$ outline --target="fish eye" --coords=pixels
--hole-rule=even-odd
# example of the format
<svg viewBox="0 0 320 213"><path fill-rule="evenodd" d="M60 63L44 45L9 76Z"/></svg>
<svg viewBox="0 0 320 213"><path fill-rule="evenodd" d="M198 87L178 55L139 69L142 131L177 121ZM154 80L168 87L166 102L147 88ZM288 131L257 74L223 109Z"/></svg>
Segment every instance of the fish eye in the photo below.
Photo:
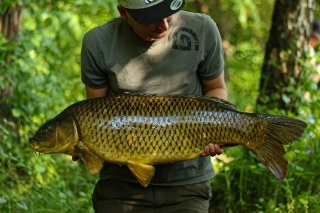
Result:
<svg viewBox="0 0 320 213"><path fill-rule="evenodd" d="M48 129L45 129L41 132L46 135L48 133Z"/></svg>

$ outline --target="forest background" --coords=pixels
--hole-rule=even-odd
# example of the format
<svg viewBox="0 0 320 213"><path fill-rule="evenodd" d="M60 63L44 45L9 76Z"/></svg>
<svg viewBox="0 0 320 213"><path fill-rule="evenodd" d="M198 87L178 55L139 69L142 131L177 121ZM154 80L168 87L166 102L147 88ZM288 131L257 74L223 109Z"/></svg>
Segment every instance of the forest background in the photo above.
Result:
<svg viewBox="0 0 320 213"><path fill-rule="evenodd" d="M35 132L40 125L57 114L70 104L85 98L84 87L80 79L80 51L83 35L90 29L118 15L116 8L116 0L94 0L90 1L76 0L71 2L42 0L34 1L0 1L0 16L9 6L23 5L21 24L18 41L7 39L0 34L0 120L0 212L57 212L61 213L74 212L93 212L91 201L91 193L99 175L90 175L82 164L72 161L70 157L62 155L36 155L28 146L28 140ZM240 147L226 148L223 154L213 160L217 175L212 181L213 197L210 212L222 213L253 212L277 212L281 213L306 212L320 212L320 181L319 154L320 135L319 126L320 104L318 87L310 78L314 71L302 60L303 70L299 87L286 88L302 100L297 107L297 111L293 113L287 110L272 108L261 112L284 115L301 119L309 124L303 139L286 148L289 167L287 178L280 182L259 162L255 156ZM189 11L209 13L217 24L222 36L225 53L229 101L236 105L239 110L249 112L261 111L256 104L259 93L259 86L266 45L272 23L275 0L229 0L221 1L189 0L185 8ZM314 18L320 18L317 1L314 13ZM289 103L291 98L283 94L282 100ZM4 116L6 112L10 112L10 119Z"/></svg>

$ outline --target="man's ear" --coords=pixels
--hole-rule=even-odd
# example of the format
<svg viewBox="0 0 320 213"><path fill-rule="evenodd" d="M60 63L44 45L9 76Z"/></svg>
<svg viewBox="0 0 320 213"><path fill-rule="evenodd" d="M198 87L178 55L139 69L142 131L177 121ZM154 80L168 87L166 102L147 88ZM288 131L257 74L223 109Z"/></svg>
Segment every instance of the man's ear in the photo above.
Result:
<svg viewBox="0 0 320 213"><path fill-rule="evenodd" d="M119 5L117 5L117 8L121 16L124 20L128 20L127 12L125 8L123 6Z"/></svg>

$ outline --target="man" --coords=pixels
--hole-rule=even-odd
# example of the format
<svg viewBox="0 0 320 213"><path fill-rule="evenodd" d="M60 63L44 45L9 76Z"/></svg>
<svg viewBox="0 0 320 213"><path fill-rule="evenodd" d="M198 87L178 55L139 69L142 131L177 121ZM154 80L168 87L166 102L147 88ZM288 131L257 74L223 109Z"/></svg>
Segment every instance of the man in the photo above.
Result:
<svg viewBox="0 0 320 213"><path fill-rule="evenodd" d="M317 20L317 19L313 21L312 26L312 32L310 36L309 45L310 57L312 58L311 61L310 61L313 66L315 70L315 72L312 78L314 82L318 83L319 86L320 76L320 67L316 60L317 56L316 55L315 48L318 46L320 37L320 20Z"/></svg>
<svg viewBox="0 0 320 213"><path fill-rule="evenodd" d="M81 55L82 65L81 64L82 77L86 90L87 98L92 98L122 94L126 92L163 95L178 94L199 94L227 99L227 91L224 79L224 62L220 34L213 20L207 15L192 13L181 10L185 4L184 0L119 0L118 10L121 16L91 30L84 36ZM153 212L181 212L185 213L208 212L211 189L209 180L215 176L210 157L221 153L221 149L217 145L209 144L204 149L204 153L196 159L168 164L155 165L155 174L149 186L145 188L139 184L126 166L120 166L106 163L100 174L100 179L97 183L93 195L93 203L96 213L109 212L113 213L130 212L146 213Z"/></svg>

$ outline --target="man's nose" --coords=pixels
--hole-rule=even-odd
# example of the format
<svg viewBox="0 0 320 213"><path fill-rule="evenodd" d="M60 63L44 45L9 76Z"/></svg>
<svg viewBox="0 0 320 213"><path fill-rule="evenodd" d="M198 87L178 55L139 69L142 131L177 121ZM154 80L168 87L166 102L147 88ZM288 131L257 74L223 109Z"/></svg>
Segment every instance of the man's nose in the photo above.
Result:
<svg viewBox="0 0 320 213"><path fill-rule="evenodd" d="M167 31L169 26L168 20L166 18L162 20L158 22L157 21L158 28L164 31Z"/></svg>

